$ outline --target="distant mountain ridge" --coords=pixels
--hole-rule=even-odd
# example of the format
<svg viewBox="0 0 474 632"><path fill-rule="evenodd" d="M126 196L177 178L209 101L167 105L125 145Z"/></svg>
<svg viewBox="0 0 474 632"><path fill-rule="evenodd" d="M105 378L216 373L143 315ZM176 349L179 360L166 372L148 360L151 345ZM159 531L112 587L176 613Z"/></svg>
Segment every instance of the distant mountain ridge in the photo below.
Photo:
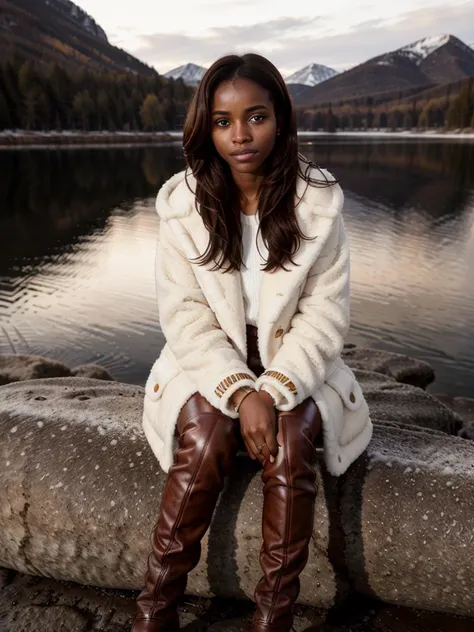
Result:
<svg viewBox="0 0 474 632"><path fill-rule="evenodd" d="M418 87L427 87L454 82L474 75L474 51L460 40L452 35L439 35L419 40L394 51L378 56L333 77L295 96L295 104L300 105L311 105L371 96L378 93L401 90Z"/></svg>
<svg viewBox="0 0 474 632"><path fill-rule="evenodd" d="M106 41L108 41L105 31L96 23L94 19L81 8L70 0L45 0L45 4L60 13L64 16L69 18L88 32Z"/></svg>
<svg viewBox="0 0 474 632"><path fill-rule="evenodd" d="M156 71L126 52L110 44L104 31L91 16L70 0L0 0L0 60L5 57L14 53L18 57L47 63L55 62L62 66L78 68L85 67L97 71L105 69L130 72L143 75L155 75Z"/></svg>
<svg viewBox="0 0 474 632"><path fill-rule="evenodd" d="M312 63L297 71L285 79L287 85L295 84L300 85L304 85L312 87L338 74L336 70L320 64Z"/></svg>
<svg viewBox="0 0 474 632"><path fill-rule="evenodd" d="M311 87L337 74L336 70L323 65L312 63L297 71L284 81L289 85L307 86ZM193 63L187 63L164 73L163 77L176 79L181 78L186 85L196 87L208 69L204 67Z"/></svg>
<svg viewBox="0 0 474 632"><path fill-rule="evenodd" d="M182 79L185 85L196 87L202 79L207 69L201 66L191 63L187 63L187 64L180 66L169 71L164 74L164 78Z"/></svg>

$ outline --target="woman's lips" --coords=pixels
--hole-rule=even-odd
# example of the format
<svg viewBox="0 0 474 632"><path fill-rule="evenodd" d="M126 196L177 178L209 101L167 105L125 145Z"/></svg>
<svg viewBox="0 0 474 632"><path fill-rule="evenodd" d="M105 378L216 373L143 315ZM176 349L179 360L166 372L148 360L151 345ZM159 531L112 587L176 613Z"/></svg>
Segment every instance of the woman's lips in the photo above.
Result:
<svg viewBox="0 0 474 632"><path fill-rule="evenodd" d="M231 157L239 162L248 162L252 161L257 154L257 152L247 152L249 153L245 153L234 155Z"/></svg>

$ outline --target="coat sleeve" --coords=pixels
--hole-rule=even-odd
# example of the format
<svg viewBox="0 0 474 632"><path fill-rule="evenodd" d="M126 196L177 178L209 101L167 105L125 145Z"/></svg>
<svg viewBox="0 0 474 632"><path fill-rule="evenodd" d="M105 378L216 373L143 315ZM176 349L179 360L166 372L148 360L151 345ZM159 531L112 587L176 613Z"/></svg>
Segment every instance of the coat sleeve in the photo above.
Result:
<svg viewBox="0 0 474 632"><path fill-rule="evenodd" d="M342 216L338 213L332 230L318 258L310 270L295 313L290 323L290 328L282 340L282 344L272 360L271 364L256 382L256 388L270 391L273 396L278 409L284 411L290 410L312 395L322 385L343 348L350 322L349 294L350 278L350 262L349 249Z"/></svg>
<svg viewBox="0 0 474 632"><path fill-rule="evenodd" d="M176 236L167 221L160 220L159 234L156 255L156 282L159 318L164 336L179 365L196 385L198 391L215 407L225 414L233 418L239 417L230 402L231 395L239 388L245 385L254 386L257 377L247 366L230 342L218 322L203 293L195 275L192 264L181 249Z"/></svg>

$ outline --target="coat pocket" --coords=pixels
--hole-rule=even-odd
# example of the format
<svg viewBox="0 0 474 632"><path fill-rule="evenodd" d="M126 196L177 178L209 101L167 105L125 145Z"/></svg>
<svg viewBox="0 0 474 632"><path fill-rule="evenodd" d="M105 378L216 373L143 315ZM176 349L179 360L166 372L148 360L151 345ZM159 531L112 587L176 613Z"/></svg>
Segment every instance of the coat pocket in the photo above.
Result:
<svg viewBox="0 0 474 632"><path fill-rule="evenodd" d="M364 400L361 388L352 372L349 368L336 367L326 379L326 383L338 393L342 400L344 405L348 410L355 411L359 408Z"/></svg>
<svg viewBox="0 0 474 632"><path fill-rule="evenodd" d="M327 378L326 382L340 397L343 405L341 431L338 439L340 445L344 446L349 443L363 431L370 418L369 415L369 410L360 386L351 370L344 365L344 368L340 367L335 368Z"/></svg>
<svg viewBox="0 0 474 632"><path fill-rule="evenodd" d="M157 402L162 396L166 387L171 381L175 377L179 374L181 370L178 364L170 358L164 348L158 358L153 365L151 369L145 385L145 394L147 398L153 402Z"/></svg>

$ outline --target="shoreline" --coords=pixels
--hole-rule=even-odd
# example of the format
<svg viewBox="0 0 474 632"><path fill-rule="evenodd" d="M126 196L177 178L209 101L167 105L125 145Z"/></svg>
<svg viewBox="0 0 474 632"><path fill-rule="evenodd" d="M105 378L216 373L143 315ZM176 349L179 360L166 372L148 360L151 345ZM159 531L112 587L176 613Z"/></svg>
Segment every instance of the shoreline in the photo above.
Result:
<svg viewBox="0 0 474 632"><path fill-rule="evenodd" d="M0 132L0 149L43 148L56 147L63 148L75 148L120 146L139 145L150 145L170 143L176 142L177 138L173 133L163 132L148 133L122 132L34 132L13 131L9 132Z"/></svg>
<svg viewBox="0 0 474 632"><path fill-rule="evenodd" d="M60 132L31 132L19 130L20 131L0 131L0 149L10 148L73 147L104 147L111 146L148 145L178 142L182 139L182 131L148 132L75 132L70 131ZM423 140L435 141L454 140L464 142L474 142L474 130L445 132L434 130L424 132L403 130L397 131L372 130L366 131L341 131L333 132L300 130L297 134L299 138L308 140L322 138L352 139Z"/></svg>

